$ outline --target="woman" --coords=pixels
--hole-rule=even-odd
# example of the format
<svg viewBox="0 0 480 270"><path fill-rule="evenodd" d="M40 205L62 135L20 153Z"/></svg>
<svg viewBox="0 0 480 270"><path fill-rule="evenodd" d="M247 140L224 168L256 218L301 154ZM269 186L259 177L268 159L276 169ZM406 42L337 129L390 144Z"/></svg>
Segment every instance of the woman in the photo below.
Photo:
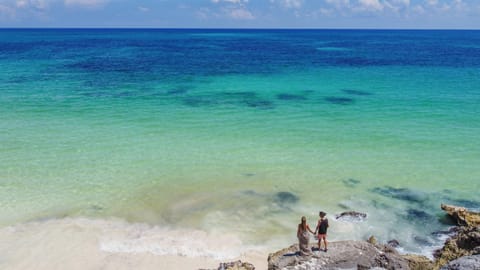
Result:
<svg viewBox="0 0 480 270"><path fill-rule="evenodd" d="M306 221L306 217L302 216L300 225L299 223L298 226L297 233L297 237L299 240L299 249L300 255L304 256L308 256L312 254L310 249L309 248L309 236L308 232L314 234L314 233L310 228Z"/></svg>

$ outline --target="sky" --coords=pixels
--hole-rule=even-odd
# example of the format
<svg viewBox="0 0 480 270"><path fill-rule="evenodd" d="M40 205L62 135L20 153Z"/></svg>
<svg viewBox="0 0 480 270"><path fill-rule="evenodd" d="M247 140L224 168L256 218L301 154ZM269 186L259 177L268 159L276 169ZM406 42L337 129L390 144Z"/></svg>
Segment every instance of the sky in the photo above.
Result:
<svg viewBox="0 0 480 270"><path fill-rule="evenodd" d="M480 0L177 0L10 0L0 0L0 27L56 27L143 28L335 28L444 29L480 29Z"/></svg>

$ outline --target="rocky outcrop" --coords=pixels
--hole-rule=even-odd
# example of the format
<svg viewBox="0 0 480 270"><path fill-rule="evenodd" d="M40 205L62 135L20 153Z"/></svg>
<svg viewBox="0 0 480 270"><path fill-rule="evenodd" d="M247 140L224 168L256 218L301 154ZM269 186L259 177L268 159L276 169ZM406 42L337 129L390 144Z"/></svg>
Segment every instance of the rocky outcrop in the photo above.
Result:
<svg viewBox="0 0 480 270"><path fill-rule="evenodd" d="M459 227L457 234L448 239L445 243L442 249L436 251L434 255L436 258L436 263L437 269L445 265L449 262L458 258L471 255L480 254L480 227Z"/></svg>
<svg viewBox="0 0 480 270"><path fill-rule="evenodd" d="M219 267L216 269L198 269L201 270L254 270L255 268L252 264L245 262L241 262L240 260L238 261L226 263L220 263Z"/></svg>
<svg viewBox="0 0 480 270"><path fill-rule="evenodd" d="M446 211L449 216L454 219L459 226L480 226L480 213L475 212L467 210L466 208L457 206L442 204L441 207L442 210Z"/></svg>
<svg viewBox="0 0 480 270"><path fill-rule="evenodd" d="M298 246L294 245L269 255L268 262L268 269L273 270L308 269L312 270L331 269L368 269L376 267L387 269L410 269L409 264L409 260L394 252L387 252L372 244L362 241L340 241L340 242L330 242L328 252L320 251L314 245L314 251L312 256L304 257L298 255Z"/></svg>
<svg viewBox="0 0 480 270"><path fill-rule="evenodd" d="M442 204L441 207L460 227L455 228L456 233L446 241L442 249L436 251L434 255L436 259L436 263L435 268L438 269L447 265L449 265L449 262L455 261L460 258L465 258L473 255L480 254L480 213L470 211L463 207ZM456 268L445 268L448 269L458 269ZM480 269L479 265L478 269Z"/></svg>
<svg viewBox="0 0 480 270"><path fill-rule="evenodd" d="M450 262L446 265L441 268L441 270L480 270L480 255L474 255L472 256L467 256L454 260Z"/></svg>
<svg viewBox="0 0 480 270"><path fill-rule="evenodd" d="M409 254L405 255L401 256L408 261L409 269L412 270L429 270L434 269L434 263L428 258L424 256L413 254Z"/></svg>

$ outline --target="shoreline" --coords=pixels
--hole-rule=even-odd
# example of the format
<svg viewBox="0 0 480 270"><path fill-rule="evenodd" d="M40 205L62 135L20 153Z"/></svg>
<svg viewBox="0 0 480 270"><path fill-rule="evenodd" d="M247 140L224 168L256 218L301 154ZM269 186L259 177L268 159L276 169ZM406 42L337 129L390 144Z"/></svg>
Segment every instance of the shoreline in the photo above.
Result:
<svg viewBox="0 0 480 270"><path fill-rule="evenodd" d="M324 263L344 265L355 265L360 262L374 266L383 266L378 264L398 264L401 269L410 269L408 265L415 264L422 264L423 269L435 269L439 265L443 265L456 258L477 254L465 240L466 236L472 244L480 240L479 235L480 213L473 212L461 207L442 204L441 208L456 222L457 226L453 226L448 232L438 232L449 236L442 247L434 251L432 259L419 254L403 252L398 247L398 241L392 240L385 244L379 244L373 236L366 241L351 240L341 241L329 241L329 252L316 252L313 257L298 258L297 254L298 248L296 244L273 253L271 248L247 247L236 237L219 233L209 233L197 230L173 229L139 223L129 223L118 218L102 219L91 219L82 217L51 219L17 224L0 228L0 269L35 269L39 270L62 269L80 270L91 269L143 269L148 270L159 269L221 269L224 263L239 261L246 263L259 270L277 269L278 265L299 266L302 270L305 264L312 265L321 270ZM362 212L348 212L349 218L362 217ZM312 239L309 244L313 248L317 245ZM461 249L456 251L451 249L452 245Z"/></svg>
<svg viewBox="0 0 480 270"><path fill-rule="evenodd" d="M236 260L251 262L261 270L267 269L267 263L268 251L244 248L241 242L233 237L199 231L183 230L175 230L137 223L131 223L118 219L61 218L17 224L0 228L0 269L35 269L39 270L62 269L78 270L93 269L185 269L216 268L221 262Z"/></svg>
<svg viewBox="0 0 480 270"><path fill-rule="evenodd" d="M36 269L40 270L61 269L81 270L86 269L159 269L216 269L220 263L240 260L254 265L256 269L265 270L269 267L267 259L274 248L270 247L246 246L237 238L233 235L227 235L220 233L209 233L197 230L175 229L139 223L130 223L119 218L97 219L82 217L64 217L16 224L0 228L0 254L4 254L0 259L0 268L17 269ZM312 237L310 244L316 244Z"/></svg>

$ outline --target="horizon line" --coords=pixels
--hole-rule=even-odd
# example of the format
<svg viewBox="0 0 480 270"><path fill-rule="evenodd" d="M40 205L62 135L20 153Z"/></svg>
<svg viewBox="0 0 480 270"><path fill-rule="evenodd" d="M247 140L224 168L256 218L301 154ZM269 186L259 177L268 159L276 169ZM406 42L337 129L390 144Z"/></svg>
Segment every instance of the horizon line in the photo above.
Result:
<svg viewBox="0 0 480 270"><path fill-rule="evenodd" d="M73 26L75 27L0 27L0 30L47 30L64 29L93 30L97 29L112 30L118 29L119 30L189 30L369 30L380 31L384 30L393 31L433 31L479 31L480 29L470 28L367 28L355 28L341 27L337 28L303 27L233 27L128 27L130 26L122 27L102 27L98 26L88 27L79 27Z"/></svg>

